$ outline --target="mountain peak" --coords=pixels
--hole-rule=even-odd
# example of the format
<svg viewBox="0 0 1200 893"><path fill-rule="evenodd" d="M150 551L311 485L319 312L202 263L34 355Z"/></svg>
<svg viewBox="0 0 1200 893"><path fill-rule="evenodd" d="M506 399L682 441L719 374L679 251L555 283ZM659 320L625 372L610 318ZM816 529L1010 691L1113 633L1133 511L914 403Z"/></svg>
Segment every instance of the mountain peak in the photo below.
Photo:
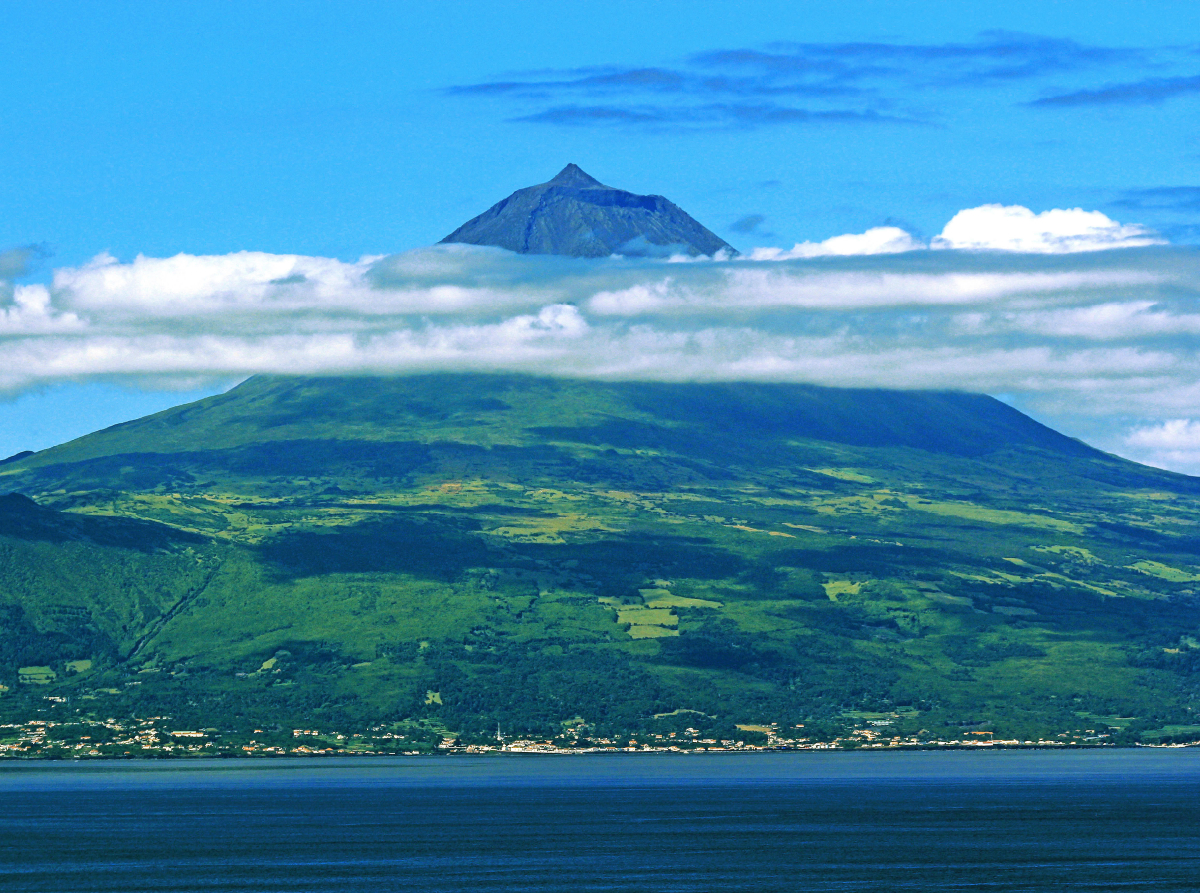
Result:
<svg viewBox="0 0 1200 893"><path fill-rule="evenodd" d="M648 256L738 254L735 249L661 195L638 195L603 184L571 162L548 182L518 190L443 239L442 243L462 243L500 247L517 253L562 255L575 257Z"/></svg>
<svg viewBox="0 0 1200 893"><path fill-rule="evenodd" d="M550 181L545 185L592 187L600 187L607 188L597 180L586 173L577 164L569 163Z"/></svg>

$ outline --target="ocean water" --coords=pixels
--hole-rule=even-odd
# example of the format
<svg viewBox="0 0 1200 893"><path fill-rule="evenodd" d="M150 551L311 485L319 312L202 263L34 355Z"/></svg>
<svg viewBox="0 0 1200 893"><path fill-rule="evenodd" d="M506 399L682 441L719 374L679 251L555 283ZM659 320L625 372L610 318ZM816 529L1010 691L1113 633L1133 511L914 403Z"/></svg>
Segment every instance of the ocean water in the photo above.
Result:
<svg viewBox="0 0 1200 893"><path fill-rule="evenodd" d="M1084 752L876 753L423 757L282 761L146 762L0 765L0 891L100 891L564 891L1149 891L1200 891L1200 749Z"/></svg>

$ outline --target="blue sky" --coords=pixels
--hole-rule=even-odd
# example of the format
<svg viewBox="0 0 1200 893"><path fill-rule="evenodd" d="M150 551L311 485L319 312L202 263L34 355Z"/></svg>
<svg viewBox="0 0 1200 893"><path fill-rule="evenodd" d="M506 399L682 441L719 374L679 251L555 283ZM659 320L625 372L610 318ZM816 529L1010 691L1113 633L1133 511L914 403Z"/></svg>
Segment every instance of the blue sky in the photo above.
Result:
<svg viewBox="0 0 1200 893"><path fill-rule="evenodd" d="M1191 363L1196 333L1182 317L1196 309L1190 247L1200 242L1200 5L1193 2L629 3L6 3L0 98L0 302L16 308L17 288L63 280L77 291L50 290L60 339L69 313L91 331L131 306L99 296L94 281L77 272L103 251L123 269L138 257L225 256L244 251L336 259L349 266L317 275L357 277L359 259L426 247L516 188L547 180L570 160L611 186L666 195L745 253L893 226L928 244L958 212L987 204L1096 211L1181 247L1123 254L1118 281L1086 310L1091 320L1133 305L1155 315L1153 342L1109 344L1108 376L1120 350L1133 350L1130 369L1156 356L1160 376ZM137 364L85 359L123 350L108 331L73 363L57 362L49 332L12 329L10 357L44 371L10 377L0 401L0 454L47 445L226 386L257 368L254 361L183 362L176 341ZM1063 386L998 374L975 382L1066 431L1147 461L1200 471L1200 413L1188 375L1145 385L1151 395L1175 388L1158 406L1131 391L1117 411L1079 410ZM137 323L140 341L188 332L214 339L224 324L210 307L201 317ZM804 370L788 359L786 376L849 384L859 376ZM898 315L862 334L871 350L882 351ZM1038 347L1020 326L1004 335L1011 350ZM1037 262L1008 258L1005 273L1045 274ZM457 289L482 268L467 264L447 273ZM282 338L291 317L317 327L303 312L273 322L270 338ZM903 384L944 386L953 376L931 373ZM797 337L794 322L771 322L769 335ZM1182 272L1168 282L1133 275L1161 268ZM608 269L601 290L634 287ZM592 295L571 291L577 306L599 308ZM546 286L545 307L571 288ZM1084 313L1075 284L1069 312ZM1039 347L1057 356L1069 348L1057 342ZM539 321L539 306L512 311ZM916 255L891 273L911 274ZM299 369L272 359L262 369Z"/></svg>

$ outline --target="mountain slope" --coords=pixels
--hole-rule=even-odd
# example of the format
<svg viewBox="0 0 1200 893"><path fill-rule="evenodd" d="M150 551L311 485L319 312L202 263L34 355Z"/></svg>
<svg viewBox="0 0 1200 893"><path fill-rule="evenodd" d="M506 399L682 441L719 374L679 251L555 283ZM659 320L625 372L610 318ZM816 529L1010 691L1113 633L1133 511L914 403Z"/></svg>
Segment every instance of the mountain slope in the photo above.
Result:
<svg viewBox="0 0 1200 893"><path fill-rule="evenodd" d="M0 489L23 492L0 505L0 601L42 627L47 592L78 586L62 577L62 550L33 529L72 530L73 562L171 578L154 610L103 627L112 642L93 653L78 634L44 657L62 691L111 690L105 710L163 714L233 733L277 722L358 731L384 723L484 739L497 727L557 737L671 736L677 742L744 734L734 724L791 730L791 737L864 739L872 729L955 740L973 735L1160 740L1190 733L1200 684L1200 481L1116 459L1054 432L992 398L958 393L829 389L798 385L605 383L500 375L447 374L388 378L254 378L223 395L126 423L0 467ZM94 617L129 600L130 578L112 570L77 603ZM1 710L23 711L49 688L21 685L0 651ZM94 669L67 679L66 662L87 659Z"/></svg>
<svg viewBox="0 0 1200 893"><path fill-rule="evenodd" d="M381 441L443 439L448 428L464 441L484 446L544 439L550 426L531 423L556 421L573 440L603 438L605 423L640 424L644 438L677 438L677 449L693 453L714 437L742 431L759 439L798 438L857 446L905 447L964 456L981 455L1008 448L1039 448L1058 454L1120 464L1128 473L1145 472L1182 484L1191 479L1118 461L1038 423L992 397L959 392L897 391L754 383L680 384L633 382L588 382L517 375L446 374L385 378L255 376L229 392L112 427L15 462L7 474L129 453L227 449L282 440L329 439L351 433L349 440Z"/></svg>
<svg viewBox="0 0 1200 893"><path fill-rule="evenodd" d="M668 254L715 255L719 250L735 256L736 250L662 196L637 195L602 184L571 163L547 183L519 190L446 236L441 242L496 246L520 253L565 255L579 257L605 257L613 254L664 256Z"/></svg>

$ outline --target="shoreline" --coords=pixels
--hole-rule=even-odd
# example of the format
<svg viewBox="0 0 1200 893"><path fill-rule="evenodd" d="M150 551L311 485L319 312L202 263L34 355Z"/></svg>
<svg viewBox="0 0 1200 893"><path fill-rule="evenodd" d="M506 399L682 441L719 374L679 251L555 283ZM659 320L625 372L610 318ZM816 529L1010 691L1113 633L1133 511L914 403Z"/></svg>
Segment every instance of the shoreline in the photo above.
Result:
<svg viewBox="0 0 1200 893"><path fill-rule="evenodd" d="M835 744L810 746L683 748L651 747L602 748L508 747L467 746L391 752L358 750L310 749L279 753L225 751L124 753L119 755L78 753L42 754L0 753L0 765L23 763L59 763L202 762L225 763L232 760L282 763L320 759L384 760L433 757L459 759L466 757L518 758L536 756L614 757L652 756L762 756L792 754L910 754L1003 752L1008 753L1127 753L1155 751L1200 750L1200 742L1185 743L1120 745L1111 743L1084 744L1076 743L1049 743L1027 744L965 742L960 744L843 747Z"/></svg>
<svg viewBox="0 0 1200 893"><path fill-rule="evenodd" d="M614 789L713 787L746 785L765 788L812 785L895 785L910 792L926 783L952 785L1065 785L1185 783L1190 789L1200 785L1200 749L1148 749L1082 748L1050 750L947 750L871 751L678 754L652 752L589 754L587 759L564 759L562 754L533 754L377 755L356 759L323 758L319 755L276 760L250 757L144 758L117 760L27 760L0 762L0 792L115 789L150 790L283 788L296 789L548 787Z"/></svg>

